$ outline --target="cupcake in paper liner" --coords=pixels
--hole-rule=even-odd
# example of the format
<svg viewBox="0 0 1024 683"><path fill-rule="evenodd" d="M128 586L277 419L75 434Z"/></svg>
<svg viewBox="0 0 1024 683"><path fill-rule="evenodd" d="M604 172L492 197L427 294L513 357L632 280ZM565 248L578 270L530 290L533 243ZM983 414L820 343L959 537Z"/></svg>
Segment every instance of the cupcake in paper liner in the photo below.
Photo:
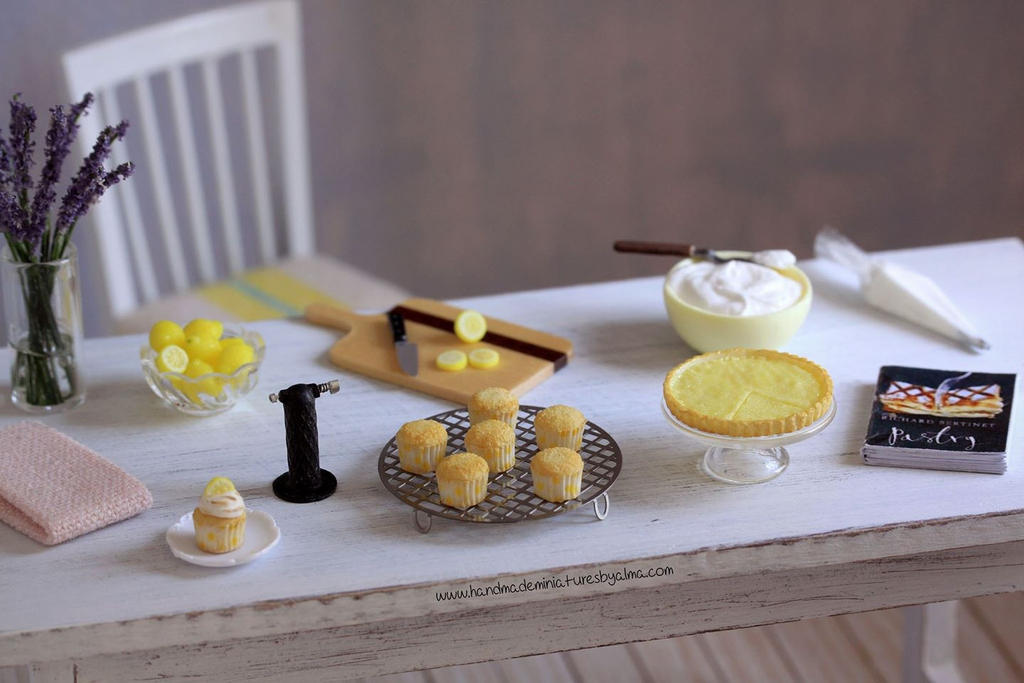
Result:
<svg viewBox="0 0 1024 683"><path fill-rule="evenodd" d="M577 452L565 447L554 447L542 450L535 454L531 460L530 466L535 495L552 502L561 502L573 499L580 495L582 484L583 460Z"/></svg>
<svg viewBox="0 0 1024 683"><path fill-rule="evenodd" d="M442 459L436 466L437 483L441 502L446 505L463 510L478 504L486 498L488 477L488 464L482 457L473 453L461 452Z"/></svg>
<svg viewBox="0 0 1024 683"><path fill-rule="evenodd" d="M193 520L196 544L202 551L210 553L225 553L236 549L243 544L247 516L244 501L231 481L225 477L213 477L205 488L198 505L193 512Z"/></svg>
<svg viewBox="0 0 1024 683"><path fill-rule="evenodd" d="M586 419L580 411L573 407L562 405L554 405L539 412L536 416L534 422L537 444L540 449L563 447L576 451L581 449L583 432L586 424Z"/></svg>
<svg viewBox="0 0 1024 683"><path fill-rule="evenodd" d="M428 474L433 471L439 460L443 457L447 447L448 434L444 426L438 422L431 420L417 420L402 425L396 436L396 442L400 466L403 470L417 474Z"/></svg>
<svg viewBox="0 0 1024 683"><path fill-rule="evenodd" d="M471 398L467 406L471 424L475 424L492 419L504 422L514 429L517 425L519 402L515 395L506 389L499 387L489 387L476 392Z"/></svg>
<svg viewBox="0 0 1024 683"><path fill-rule="evenodd" d="M484 458L491 474L507 471L515 465L515 449L516 439L514 429L505 422L492 419L474 424L468 431L465 438L466 449Z"/></svg>

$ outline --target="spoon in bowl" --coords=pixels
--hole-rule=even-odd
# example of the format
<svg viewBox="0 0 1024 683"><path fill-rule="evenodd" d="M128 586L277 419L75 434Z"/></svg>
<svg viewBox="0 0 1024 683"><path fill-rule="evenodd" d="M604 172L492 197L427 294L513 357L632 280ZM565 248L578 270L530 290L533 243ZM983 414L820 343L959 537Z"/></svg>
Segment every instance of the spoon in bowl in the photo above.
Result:
<svg viewBox="0 0 1024 683"><path fill-rule="evenodd" d="M620 240L613 243L613 249L618 252L677 256L687 258L698 258L708 260L717 263L724 263L731 260L754 262L748 257L722 257L714 250L707 248L703 248L688 244L676 243L654 242Z"/></svg>
<svg viewBox="0 0 1024 683"><path fill-rule="evenodd" d="M687 244L675 243L627 241L615 241L613 247L616 252L677 256L687 258L702 259L718 264L734 261L742 261L776 269L784 269L792 267L796 261L795 257L790 251L782 249L773 249L750 253L746 256L723 256L714 250Z"/></svg>

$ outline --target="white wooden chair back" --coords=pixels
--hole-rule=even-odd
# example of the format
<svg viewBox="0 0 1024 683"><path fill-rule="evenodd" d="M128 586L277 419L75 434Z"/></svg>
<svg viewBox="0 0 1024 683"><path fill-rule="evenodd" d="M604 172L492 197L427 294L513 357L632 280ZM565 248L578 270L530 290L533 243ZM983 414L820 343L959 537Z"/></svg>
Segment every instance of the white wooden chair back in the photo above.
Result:
<svg viewBox="0 0 1024 683"><path fill-rule="evenodd" d="M231 274L246 268L243 241L253 237L240 223L236 183L247 182L253 205L246 212L254 215L258 259L263 265L279 257L272 195L269 141L279 138L279 179L283 201L285 255L310 255L314 246L299 8L293 0L244 4L194 15L134 31L73 50L62 57L71 98L76 101L89 90L97 96L93 111L82 120L78 143L86 154L104 126L122 119L117 88L134 94L138 109L128 137L141 138L141 149L131 148L137 176L113 189L119 201L110 197L93 207L92 214L111 314L117 318L162 295L155 273L162 267L174 293L218 277L207 205L207 190L201 180L199 157L203 152L214 183L223 257ZM192 122L201 107L194 106L186 86L186 66L201 79L209 143L200 149ZM256 52L269 48L275 55L277 93L268 100L258 73ZM228 129L237 120L243 130L247 179L234 176ZM225 59L237 59L241 102L225 101L220 67ZM165 79L174 135L161 131L154 95L154 78ZM146 232L139 197L146 192L160 229L160 240ZM279 104L277 131L265 125L262 101ZM173 172L164 149L170 140L176 146L178 174ZM193 259L188 259L182 241L186 221L190 225ZM115 145L114 163L125 160L125 145ZM225 112L241 108L240 114L230 120Z"/></svg>

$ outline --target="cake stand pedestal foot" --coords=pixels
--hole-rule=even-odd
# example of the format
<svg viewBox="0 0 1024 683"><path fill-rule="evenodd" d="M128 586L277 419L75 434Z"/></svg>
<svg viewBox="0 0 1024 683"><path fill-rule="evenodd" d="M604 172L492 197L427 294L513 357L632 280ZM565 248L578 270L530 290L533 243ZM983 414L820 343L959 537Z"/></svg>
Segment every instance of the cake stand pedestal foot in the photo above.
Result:
<svg viewBox="0 0 1024 683"><path fill-rule="evenodd" d="M789 465L789 453L781 446L769 448L732 448L715 446L707 449L701 464L702 471L711 478L726 483L740 485L755 484L769 481L780 475Z"/></svg>

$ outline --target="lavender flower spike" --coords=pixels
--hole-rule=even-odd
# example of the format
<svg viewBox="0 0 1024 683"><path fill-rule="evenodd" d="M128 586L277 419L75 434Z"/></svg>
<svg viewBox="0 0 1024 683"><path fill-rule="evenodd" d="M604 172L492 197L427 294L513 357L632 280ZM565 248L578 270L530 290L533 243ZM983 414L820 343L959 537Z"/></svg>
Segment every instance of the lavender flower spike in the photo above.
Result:
<svg viewBox="0 0 1024 683"><path fill-rule="evenodd" d="M18 208L18 203L12 192L0 190L0 232L5 232L13 239L20 242L24 237L21 223L18 222L19 215Z"/></svg>
<svg viewBox="0 0 1024 683"><path fill-rule="evenodd" d="M57 106L51 109L51 124L46 136L46 161L41 174L31 206L31 212L26 230L29 241L34 244L43 234L48 211L55 198L56 192L55 187L58 181L62 163L69 150L67 118L61 106Z"/></svg>
<svg viewBox="0 0 1024 683"><path fill-rule="evenodd" d="M4 190L10 182L11 174L11 155L9 146L7 142L0 131L0 191Z"/></svg>
<svg viewBox="0 0 1024 683"><path fill-rule="evenodd" d="M63 164L77 135L79 119L93 101L92 93L87 93L80 102L71 106L69 115L65 115L62 106L51 108L51 123L46 138L46 161L33 199L30 219L26 230L28 238L33 244L43 235L50 210L56 196L55 187L58 183Z"/></svg>
<svg viewBox="0 0 1024 683"><path fill-rule="evenodd" d="M125 162L96 180L93 185L89 187L83 197L83 201L86 209L99 200L99 199L106 190L119 182L131 176L136 168L132 162Z"/></svg>
<svg viewBox="0 0 1024 683"><path fill-rule="evenodd" d="M32 187L32 180L30 172L33 161L34 142L31 137L35 129L36 115L35 111L31 106L19 101L19 95L15 95L10 102L10 124L9 143L11 150L11 178L12 190L17 194L23 193Z"/></svg>
<svg viewBox="0 0 1024 683"><path fill-rule="evenodd" d="M128 121L122 121L115 127L109 126L101 132L90 154L83 162L77 174L72 180L63 197L55 228L58 233L70 230L96 200L104 189L102 185L106 172L102 164L110 154L111 146L114 142L123 138L128 128ZM94 191L99 186L99 192Z"/></svg>
<svg viewBox="0 0 1024 683"><path fill-rule="evenodd" d="M70 122L73 129L73 137L77 135L78 125L78 120L83 114L87 113L88 108L91 106L95 98L91 92L87 92L79 103L71 105L69 116Z"/></svg>
<svg viewBox="0 0 1024 683"><path fill-rule="evenodd" d="M121 164L112 171L106 174L103 180L103 185L104 189L111 187L121 181L131 177L135 170L135 164L129 161Z"/></svg>
<svg viewBox="0 0 1024 683"><path fill-rule="evenodd" d="M26 230L29 216L28 193L32 186L31 170L34 144L32 137L35 128L36 114L32 107L19 101L19 95L15 95L10 102L11 119L9 128L10 164L9 190L15 199L13 206L6 201L4 211L9 214L7 228L16 239L24 239L27 235Z"/></svg>
<svg viewBox="0 0 1024 683"><path fill-rule="evenodd" d="M79 131L79 118L87 113L95 98L88 92L78 103L50 108L49 127L45 137L45 161L37 182L32 176L36 112L16 94L10 99L10 120L7 132L0 130L0 234L4 235L15 258L26 263L57 260L63 257L76 223L108 188L129 177L135 169L131 163L124 163L109 171L104 167L113 143L124 138L129 124L125 121L104 129L75 175L68 184L60 205L54 210L57 188L61 181L61 170Z"/></svg>

